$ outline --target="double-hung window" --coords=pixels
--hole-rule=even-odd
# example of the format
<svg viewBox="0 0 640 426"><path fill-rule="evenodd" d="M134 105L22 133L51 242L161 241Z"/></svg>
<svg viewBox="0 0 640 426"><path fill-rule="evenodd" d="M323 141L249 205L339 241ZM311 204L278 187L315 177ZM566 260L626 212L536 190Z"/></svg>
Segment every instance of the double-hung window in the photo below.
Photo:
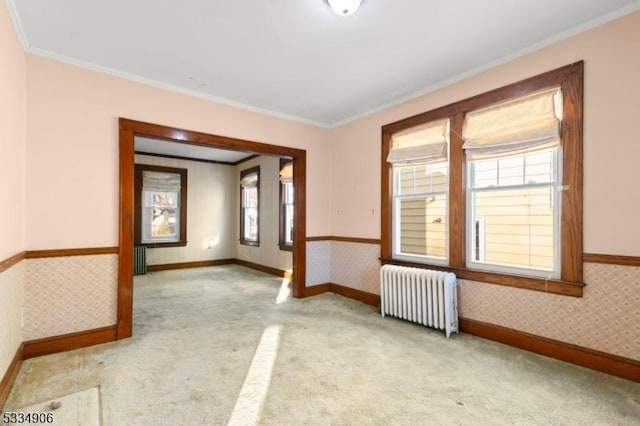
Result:
<svg viewBox="0 0 640 426"><path fill-rule="evenodd" d="M259 192L260 170L259 166L253 168L242 171L240 177L240 196L241 200L240 213L240 244L259 246Z"/></svg>
<svg viewBox="0 0 640 426"><path fill-rule="evenodd" d="M467 266L471 268L552 278L559 278L560 264L560 202L558 198L560 183L559 170L560 130L562 107L561 88L554 88L473 111L466 115L463 134L468 176L467 191Z"/></svg>
<svg viewBox="0 0 640 426"><path fill-rule="evenodd" d="M280 164L280 214L279 245L281 250L291 251L293 244L294 220L294 197L293 174L293 160L281 159Z"/></svg>
<svg viewBox="0 0 640 426"><path fill-rule="evenodd" d="M582 296L582 151L583 62L579 62L384 126L382 130L382 205L381 262L454 271L459 278L575 296Z"/></svg>
<svg viewBox="0 0 640 426"><path fill-rule="evenodd" d="M137 164L135 168L136 178L135 204L136 212L136 219L134 229L136 244L141 244L150 247L175 246L186 246L186 204L187 170L169 167L144 165Z"/></svg>
<svg viewBox="0 0 640 426"><path fill-rule="evenodd" d="M447 237L448 173L448 159L449 121L445 119L431 122L399 132L392 137L392 148L386 160L393 165L393 214L396 219L393 230L393 248L394 256L408 260L417 259L428 259L434 262L442 263L447 261Z"/></svg>

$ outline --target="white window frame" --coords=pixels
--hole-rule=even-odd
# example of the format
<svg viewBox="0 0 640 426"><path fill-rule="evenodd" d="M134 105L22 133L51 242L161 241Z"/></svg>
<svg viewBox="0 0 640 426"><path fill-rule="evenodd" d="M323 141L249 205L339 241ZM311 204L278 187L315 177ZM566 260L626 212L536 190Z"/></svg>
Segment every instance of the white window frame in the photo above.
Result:
<svg viewBox="0 0 640 426"><path fill-rule="evenodd" d="M294 210L294 192L293 182L283 182L280 184L284 186L282 187L283 195L283 203L284 239L283 243L287 245L292 246L293 244ZM289 198L289 193L291 195Z"/></svg>
<svg viewBox="0 0 640 426"><path fill-rule="evenodd" d="M260 192L260 181L261 177L260 170L260 166L255 166L240 172L240 233L239 240L240 244L258 247L260 244ZM256 233L255 237L249 236L250 224L250 218L249 211L253 209L256 211ZM249 196L249 192L255 190L256 192L256 207L251 207L247 206ZM250 178L255 174L255 182Z"/></svg>
<svg viewBox="0 0 640 426"><path fill-rule="evenodd" d="M400 194L400 178L399 180L400 167L393 167L393 192L392 196L393 200L392 215L392 252L395 259L419 263L426 263L438 265L448 265L449 261L449 203L449 181L450 177L449 168L449 160L447 157L447 176L446 191L435 191L416 194ZM400 205L403 200L421 199L426 200L431 197L436 197L443 194L446 196L445 207L445 224L444 228L445 236L445 257L440 257L414 254L401 252L401 235L400 231L401 221L401 212ZM431 163L428 165L434 165L440 163ZM414 164L417 166L421 164Z"/></svg>
<svg viewBox="0 0 640 426"><path fill-rule="evenodd" d="M548 279L559 279L561 271L561 231L560 226L562 214L561 196L562 180L562 146L553 148L552 167L553 178L552 182L544 183L513 185L498 187L480 188L476 189L472 187L474 176L473 160L467 159L466 164L467 175L466 208L466 266L471 269L518 275L523 275ZM552 192L553 218L553 259L554 265L551 271L542 268L514 266L487 262L480 262L472 260L474 256L476 235L476 220L474 200L474 194L480 192L496 191L532 188L545 188L550 187Z"/></svg>
<svg viewBox="0 0 640 426"><path fill-rule="evenodd" d="M142 201L142 211L141 215L142 227L141 243L144 244L169 243L179 242L181 237L180 232L181 218L180 214L181 206L180 191L147 189L143 188L141 197ZM161 236L152 236L151 233L153 225L153 212L154 208L162 208L162 206L147 202L148 198L153 198L154 194L162 194L165 193L170 193L174 195L177 201L175 206L170 208L175 211L175 218L176 222L174 226L176 231L174 236L165 237Z"/></svg>

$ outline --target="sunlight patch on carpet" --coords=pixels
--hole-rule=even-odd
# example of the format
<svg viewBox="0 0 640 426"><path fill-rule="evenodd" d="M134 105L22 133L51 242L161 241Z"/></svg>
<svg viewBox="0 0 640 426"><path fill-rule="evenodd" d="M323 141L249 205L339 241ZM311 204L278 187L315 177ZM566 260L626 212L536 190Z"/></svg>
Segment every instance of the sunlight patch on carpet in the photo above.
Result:
<svg viewBox="0 0 640 426"><path fill-rule="evenodd" d="M270 384L273 369L277 355L281 330L281 325L272 325L267 327L264 331L243 385L228 423L229 426L246 426L258 424Z"/></svg>
<svg viewBox="0 0 640 426"><path fill-rule="evenodd" d="M290 296L291 292L290 283L291 285L291 280L288 278L283 278L279 291L278 295L276 299L276 304L280 304L286 302Z"/></svg>
<svg viewBox="0 0 640 426"><path fill-rule="evenodd" d="M38 422L46 424L66 425L101 426L101 411L99 387L89 389L29 406L20 408L15 411L25 413L46 413L52 415L53 421Z"/></svg>

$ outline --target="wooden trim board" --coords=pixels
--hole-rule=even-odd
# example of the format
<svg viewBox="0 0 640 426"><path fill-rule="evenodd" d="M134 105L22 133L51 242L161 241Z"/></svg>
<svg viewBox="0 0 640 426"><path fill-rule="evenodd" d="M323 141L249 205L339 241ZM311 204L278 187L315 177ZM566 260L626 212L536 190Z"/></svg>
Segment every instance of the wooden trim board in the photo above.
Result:
<svg viewBox="0 0 640 426"><path fill-rule="evenodd" d="M348 242L357 243L370 244L381 245L381 239L362 238L352 237L330 236L316 236L314 237L307 237L306 240L307 242L322 241L333 241Z"/></svg>
<svg viewBox="0 0 640 426"><path fill-rule="evenodd" d="M292 273L288 271L278 269L238 259L234 259L234 263L238 265L263 272L280 277L292 279Z"/></svg>
<svg viewBox="0 0 640 426"><path fill-rule="evenodd" d="M622 357L535 335L501 326L466 318L459 318L460 331L549 357L633 381L640 382L640 361Z"/></svg>
<svg viewBox="0 0 640 426"><path fill-rule="evenodd" d="M196 261L190 262L184 262L167 264L149 265L147 267L147 272L153 272L169 270L185 269L203 267L217 266L221 265L234 264L236 259L221 259L219 260Z"/></svg>
<svg viewBox="0 0 640 426"><path fill-rule="evenodd" d="M0 262L0 273L4 272L24 259L25 259L26 253L25 251L18 253L13 256L1 261Z"/></svg>
<svg viewBox="0 0 640 426"><path fill-rule="evenodd" d="M24 343L23 359L27 359L39 356L61 352L77 349L103 343L111 342L116 340L116 325L111 326L62 335L28 341Z"/></svg>
<svg viewBox="0 0 640 426"><path fill-rule="evenodd" d="M326 283L327 284L322 284L310 286L305 288L304 295L305 298L310 297L329 292L330 284Z"/></svg>
<svg viewBox="0 0 640 426"><path fill-rule="evenodd" d="M605 264L628 266L640 266L640 256L632 256L610 255L605 254L583 253L583 262Z"/></svg>
<svg viewBox="0 0 640 426"><path fill-rule="evenodd" d="M235 264L263 272L273 275L290 279L293 277L291 272L254 263L238 259L231 258L227 259L188 262L174 263L169 264L147 265L147 272L155 272L169 270L187 269L192 268L216 266L232 264Z"/></svg>
<svg viewBox="0 0 640 426"><path fill-rule="evenodd" d="M94 255L115 254L119 254L119 247L95 247L93 248L81 248L61 249L39 250L26 251L25 254L26 259L60 257Z"/></svg>
<svg viewBox="0 0 640 426"><path fill-rule="evenodd" d="M375 294L334 283L326 283L307 287L305 290L304 297L310 297L329 292L336 294L371 305L376 307L380 305L380 296Z"/></svg>
<svg viewBox="0 0 640 426"><path fill-rule="evenodd" d="M15 354L4 375L0 381L0 412L2 412L4 405L14 383L18 373L23 360L23 354L24 344L21 343L18 348Z"/></svg>

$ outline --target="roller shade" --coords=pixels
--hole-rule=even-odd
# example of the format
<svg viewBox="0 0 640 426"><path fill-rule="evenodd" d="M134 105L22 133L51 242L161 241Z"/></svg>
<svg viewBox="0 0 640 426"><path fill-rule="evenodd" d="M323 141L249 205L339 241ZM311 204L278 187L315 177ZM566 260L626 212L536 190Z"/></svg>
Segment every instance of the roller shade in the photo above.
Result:
<svg viewBox="0 0 640 426"><path fill-rule="evenodd" d="M464 148L468 157L487 157L529 152L533 150L556 146L560 144L560 128L562 108L562 98L560 89L556 88L468 113L466 117L463 130Z"/></svg>
<svg viewBox="0 0 640 426"><path fill-rule="evenodd" d="M181 188L181 175L176 173L144 171L142 177L143 183L143 187L145 190L168 191L179 191Z"/></svg>
<svg viewBox="0 0 640 426"><path fill-rule="evenodd" d="M292 182L293 180L293 163L289 162L282 167L279 174L281 183L285 183Z"/></svg>
<svg viewBox="0 0 640 426"><path fill-rule="evenodd" d="M447 147L449 139L449 119L444 119L413 127L394 134L391 141L391 149L387 158L387 162L397 165L403 164L422 163L440 161L447 159Z"/></svg>
<svg viewBox="0 0 640 426"><path fill-rule="evenodd" d="M256 173L250 173L242 178L240 182L241 186L247 188L257 187L258 178L258 174Z"/></svg>

